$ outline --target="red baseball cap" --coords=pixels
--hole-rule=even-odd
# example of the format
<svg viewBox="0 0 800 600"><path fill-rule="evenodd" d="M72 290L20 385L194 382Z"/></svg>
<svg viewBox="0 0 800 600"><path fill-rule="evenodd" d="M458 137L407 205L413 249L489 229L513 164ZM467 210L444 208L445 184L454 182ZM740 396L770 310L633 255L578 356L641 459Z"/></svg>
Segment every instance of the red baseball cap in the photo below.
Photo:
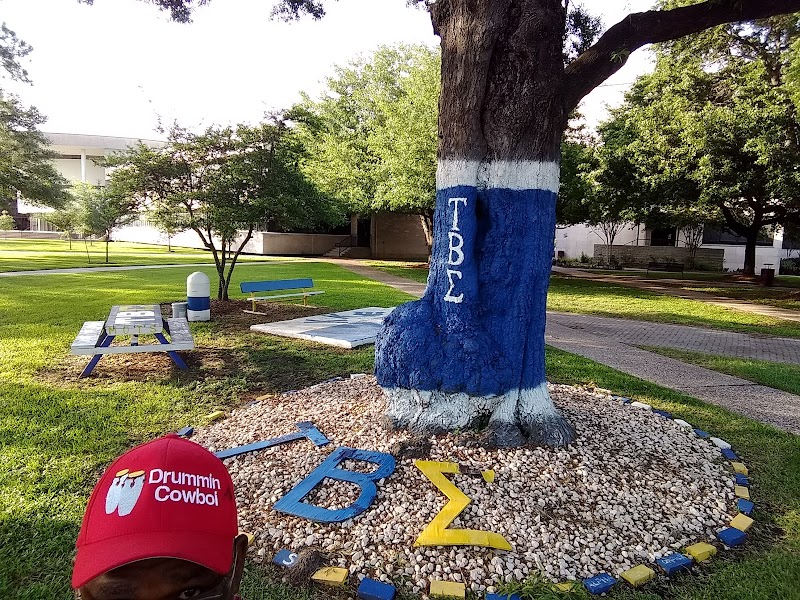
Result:
<svg viewBox="0 0 800 600"><path fill-rule="evenodd" d="M71 584L76 589L109 570L137 561L152 558L173 558L191 561L223 575L232 567L233 542L238 533L236 503L231 478L222 461L196 443L171 434L132 449L115 460L93 489L76 543L77 551Z"/></svg>

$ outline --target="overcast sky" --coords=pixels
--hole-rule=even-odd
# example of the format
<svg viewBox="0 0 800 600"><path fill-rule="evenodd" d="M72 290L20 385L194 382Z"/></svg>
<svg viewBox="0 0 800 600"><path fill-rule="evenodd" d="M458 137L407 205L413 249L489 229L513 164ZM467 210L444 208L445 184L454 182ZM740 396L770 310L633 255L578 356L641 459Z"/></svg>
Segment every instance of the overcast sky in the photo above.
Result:
<svg viewBox="0 0 800 600"><path fill-rule="evenodd" d="M342 64L383 44L408 43L438 44L426 12L406 7L405 0L341 0L327 3L328 15L319 23L307 18L297 23L270 22L271 0L215 0L196 11L193 24L175 24L151 5L135 0L96 0L92 7L73 0L0 0L0 19L35 49L25 63L33 83L32 87L2 81L0 85L19 95L25 103L37 106L48 118L44 131L156 138L157 115L190 127L259 121L266 110L288 107L298 99L300 90L317 95L334 64ZM603 104L618 104L629 83L650 67L649 55L641 50L633 55L626 66L584 101L583 111L591 123L603 117ZM586 0L594 14L601 14L607 28L632 11L648 10L653 0Z"/></svg>

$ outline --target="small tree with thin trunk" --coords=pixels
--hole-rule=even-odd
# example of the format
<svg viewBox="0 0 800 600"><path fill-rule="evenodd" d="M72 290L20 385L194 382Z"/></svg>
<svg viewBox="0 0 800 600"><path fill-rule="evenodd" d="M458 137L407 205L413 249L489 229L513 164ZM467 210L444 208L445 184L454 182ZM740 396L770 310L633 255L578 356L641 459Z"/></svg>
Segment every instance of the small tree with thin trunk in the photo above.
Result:
<svg viewBox="0 0 800 600"><path fill-rule="evenodd" d="M228 300L230 281L238 259L257 229L266 231L324 223L335 219L330 204L299 171L302 148L284 122L279 119L258 126L210 127L201 134L195 134L176 125L170 130L166 147L152 150L142 144L110 159L109 163L115 167L110 180L130 197L135 197L154 214L164 216L172 227L195 231L204 246L212 253L218 276L218 300Z"/></svg>
<svg viewBox="0 0 800 600"><path fill-rule="evenodd" d="M74 183L70 192L80 209L82 223L84 232L103 238L105 242L105 263L109 263L109 245L113 231L117 228L134 220L136 215L136 202L122 194L114 186L104 187L97 187L85 182Z"/></svg>
<svg viewBox="0 0 800 600"><path fill-rule="evenodd" d="M75 234L79 232L81 223L81 211L79 206L74 202L69 202L64 207L43 215L44 220L61 232L63 237L68 240L70 251L72 248L72 239Z"/></svg>

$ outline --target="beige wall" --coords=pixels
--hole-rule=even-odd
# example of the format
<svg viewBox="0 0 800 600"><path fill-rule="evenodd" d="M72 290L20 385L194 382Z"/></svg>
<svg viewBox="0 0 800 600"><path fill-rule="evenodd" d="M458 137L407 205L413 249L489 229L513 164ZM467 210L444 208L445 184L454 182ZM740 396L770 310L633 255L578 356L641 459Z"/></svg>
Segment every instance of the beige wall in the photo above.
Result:
<svg viewBox="0 0 800 600"><path fill-rule="evenodd" d="M612 255L626 267L647 268L649 261L664 262L674 261L681 263L688 264L688 249L684 247L656 246L640 246L618 245L614 244L612 248ZM723 267L724 250L719 249L699 248L696 257L696 264L704 269L721 271ZM594 259L607 263L608 247L604 244L594 244Z"/></svg>
<svg viewBox="0 0 800 600"><path fill-rule="evenodd" d="M419 216L394 213L381 212L374 215L372 219L371 241L372 253L373 258L380 259L428 260L428 253L425 235Z"/></svg>
<svg viewBox="0 0 800 600"><path fill-rule="evenodd" d="M335 244L346 237L341 235L307 234L277 233L268 232L254 234L254 236L261 236L262 240L263 255L322 255L334 248Z"/></svg>

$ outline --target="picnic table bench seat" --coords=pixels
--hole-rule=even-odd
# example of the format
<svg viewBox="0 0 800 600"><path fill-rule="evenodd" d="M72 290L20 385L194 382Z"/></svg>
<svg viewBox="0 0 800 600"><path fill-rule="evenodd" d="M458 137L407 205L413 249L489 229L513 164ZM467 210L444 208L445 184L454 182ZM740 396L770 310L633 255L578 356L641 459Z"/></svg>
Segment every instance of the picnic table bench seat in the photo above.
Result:
<svg viewBox="0 0 800 600"><path fill-rule="evenodd" d="M168 318L167 323L167 329L171 338L168 344L161 343L137 345L101 346L102 342L106 337L104 321L90 321L84 323L71 346L71 354L80 355L119 354L155 352L164 352L195 349L194 341L186 319L180 318Z"/></svg>
<svg viewBox="0 0 800 600"><path fill-rule="evenodd" d="M279 299L299 297L303 297L303 304L307 306L307 297L325 293L321 290L313 290L314 284L311 278L275 280L241 282L240 287L242 293L251 294L246 299L252 302L252 310L243 311L253 314L265 314L256 310L256 303L272 301ZM287 293L276 293L262 294L266 292L289 292Z"/></svg>
<svg viewBox="0 0 800 600"><path fill-rule="evenodd" d="M651 261L648 263L647 274L651 270L655 271L674 272L680 272L682 275L685 267L683 263L671 261Z"/></svg>

